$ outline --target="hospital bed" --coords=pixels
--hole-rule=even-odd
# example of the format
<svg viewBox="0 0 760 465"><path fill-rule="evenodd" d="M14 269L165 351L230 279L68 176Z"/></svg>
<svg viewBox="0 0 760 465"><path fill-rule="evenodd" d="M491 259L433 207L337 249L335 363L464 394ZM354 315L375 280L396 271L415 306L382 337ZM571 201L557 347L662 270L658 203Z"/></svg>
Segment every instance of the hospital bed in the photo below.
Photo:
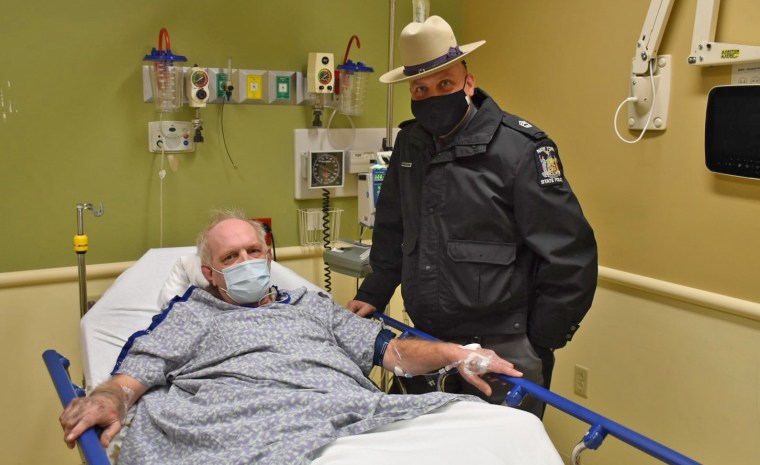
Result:
<svg viewBox="0 0 760 465"><path fill-rule="evenodd" d="M69 361L54 350L46 350L43 357L61 401L64 406L107 379L120 352L130 335L148 326L152 318L176 295L182 295L190 284L202 284L206 282L201 273L194 247L150 249L133 265L122 273L82 319L80 326L84 388L73 384L68 374ZM572 463L578 463L581 452L587 449L597 449L609 434L668 464L693 465L697 462L617 423L526 380L516 378L502 377L515 385L504 402L516 407L527 393L537 397L550 405L587 423L590 427L573 452ZM81 436L78 443L88 465L111 465L112 446L107 452L99 445L98 432L95 427ZM322 290L285 266L273 261L271 271L273 284L282 289L292 289L303 286L311 290ZM401 337L413 336L432 340L436 338L379 313L376 318L399 331ZM117 437L113 444L118 445L121 439Z"/></svg>

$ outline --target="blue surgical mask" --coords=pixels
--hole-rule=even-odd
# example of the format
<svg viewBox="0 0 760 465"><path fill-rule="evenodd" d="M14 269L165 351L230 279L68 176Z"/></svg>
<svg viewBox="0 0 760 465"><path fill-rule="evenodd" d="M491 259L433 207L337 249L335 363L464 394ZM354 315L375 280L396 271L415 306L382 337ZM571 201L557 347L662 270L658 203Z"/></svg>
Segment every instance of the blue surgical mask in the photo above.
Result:
<svg viewBox="0 0 760 465"><path fill-rule="evenodd" d="M267 259L252 259L228 267L220 271L213 268L212 269L223 274L226 282L227 288L219 288L224 292L233 300L239 304L246 304L257 303L268 294L271 286L270 272Z"/></svg>

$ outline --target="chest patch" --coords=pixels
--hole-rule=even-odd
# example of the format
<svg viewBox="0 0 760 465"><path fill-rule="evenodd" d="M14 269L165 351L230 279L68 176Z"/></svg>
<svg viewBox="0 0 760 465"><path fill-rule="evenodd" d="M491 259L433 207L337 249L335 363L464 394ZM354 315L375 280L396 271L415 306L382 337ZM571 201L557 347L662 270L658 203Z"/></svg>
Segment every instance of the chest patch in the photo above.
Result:
<svg viewBox="0 0 760 465"><path fill-rule="evenodd" d="M535 158L538 176L538 183L541 187L564 183L562 172L561 162L555 147L551 145L540 147L536 150Z"/></svg>

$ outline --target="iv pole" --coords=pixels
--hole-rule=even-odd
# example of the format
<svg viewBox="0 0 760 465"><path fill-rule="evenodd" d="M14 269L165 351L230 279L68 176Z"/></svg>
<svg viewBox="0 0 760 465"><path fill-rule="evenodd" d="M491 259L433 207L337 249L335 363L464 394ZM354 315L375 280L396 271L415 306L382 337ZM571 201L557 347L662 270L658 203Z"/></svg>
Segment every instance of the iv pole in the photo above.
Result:
<svg viewBox="0 0 760 465"><path fill-rule="evenodd" d="M387 113L386 136L383 140L383 151L391 151L393 147L392 130L393 132L393 85L387 85ZM389 0L390 11L389 12L389 30L388 53L388 69L389 71L393 69L394 59L394 45L395 23L395 0Z"/></svg>
<svg viewBox="0 0 760 465"><path fill-rule="evenodd" d="M92 210L95 217L99 217L103 215L104 211L103 204L100 202L100 208L96 209L92 204L85 203L83 204L77 204L77 235L74 236L74 249L77 255L78 259L79 289L80 309L80 319L84 316L88 309L85 259L85 255L88 249L88 238L83 231L83 210Z"/></svg>

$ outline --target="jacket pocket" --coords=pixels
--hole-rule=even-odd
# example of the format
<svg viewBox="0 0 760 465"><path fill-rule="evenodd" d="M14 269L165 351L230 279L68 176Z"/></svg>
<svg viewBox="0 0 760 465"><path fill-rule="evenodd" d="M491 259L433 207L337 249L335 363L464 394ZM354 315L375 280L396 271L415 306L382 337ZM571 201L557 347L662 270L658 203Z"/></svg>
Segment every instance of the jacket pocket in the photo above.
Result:
<svg viewBox="0 0 760 465"><path fill-rule="evenodd" d="M488 242L466 241L458 240L448 242L448 256L455 262L465 262L489 264L508 266L512 264L515 259L515 245L511 243L500 243Z"/></svg>
<svg viewBox="0 0 760 465"><path fill-rule="evenodd" d="M512 243L468 241L457 240L447 242L448 261L443 265L443 281L447 285L441 286L443 303L450 308L464 308L474 312L489 313L496 310L504 310L512 295L512 280L516 255L516 246Z"/></svg>

